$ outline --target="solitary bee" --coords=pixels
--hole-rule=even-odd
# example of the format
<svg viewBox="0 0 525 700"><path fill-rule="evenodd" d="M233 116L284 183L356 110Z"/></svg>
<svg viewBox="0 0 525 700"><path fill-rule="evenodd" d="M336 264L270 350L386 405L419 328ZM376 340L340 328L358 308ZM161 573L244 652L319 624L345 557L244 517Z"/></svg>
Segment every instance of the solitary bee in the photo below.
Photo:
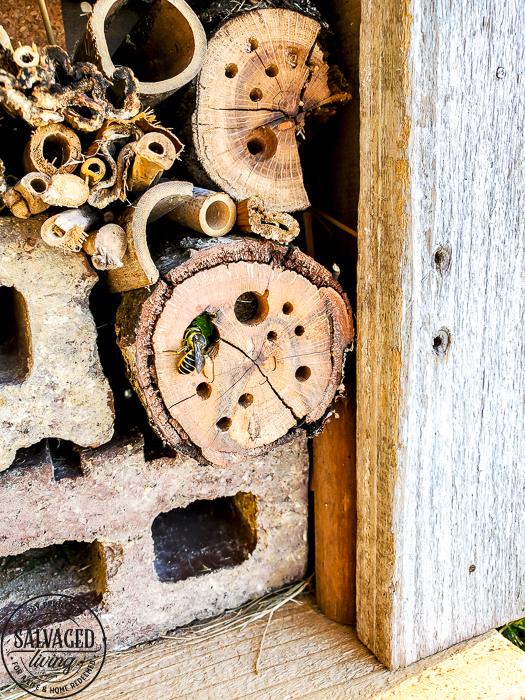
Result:
<svg viewBox="0 0 525 700"><path fill-rule="evenodd" d="M166 351L183 355L177 364L177 371L181 374L186 375L190 374L195 370L199 373L203 372L206 358L215 359L219 350L220 338L218 330L211 320L216 317L216 313L204 312L195 318L186 329L183 336L183 345L178 351Z"/></svg>

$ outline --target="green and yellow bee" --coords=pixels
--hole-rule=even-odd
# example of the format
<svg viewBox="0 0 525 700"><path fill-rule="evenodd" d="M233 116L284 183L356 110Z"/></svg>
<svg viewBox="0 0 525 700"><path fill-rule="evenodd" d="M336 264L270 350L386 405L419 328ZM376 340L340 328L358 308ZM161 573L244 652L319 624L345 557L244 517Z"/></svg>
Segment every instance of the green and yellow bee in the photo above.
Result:
<svg viewBox="0 0 525 700"><path fill-rule="evenodd" d="M186 329L183 336L183 345L178 351L166 351L183 355L177 364L177 371L181 374L186 375L190 374L195 370L199 373L203 372L205 365L205 360L208 356L212 362L215 359L219 350L220 338L218 330L211 320L216 317L216 313L204 312L195 318Z"/></svg>

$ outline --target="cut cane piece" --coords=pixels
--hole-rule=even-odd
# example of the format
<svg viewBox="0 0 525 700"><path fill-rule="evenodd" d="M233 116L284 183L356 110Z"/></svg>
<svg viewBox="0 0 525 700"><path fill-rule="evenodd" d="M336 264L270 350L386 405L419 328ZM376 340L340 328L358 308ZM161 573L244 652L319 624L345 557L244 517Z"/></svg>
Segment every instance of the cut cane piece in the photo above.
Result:
<svg viewBox="0 0 525 700"><path fill-rule="evenodd" d="M231 231L235 223L237 214L235 203L227 194L214 192L205 189L195 188L191 199L185 200L180 206L168 213L168 218L195 231L214 237L222 236Z"/></svg>
<svg viewBox="0 0 525 700"><path fill-rule="evenodd" d="M109 53L106 36L107 21L123 6L123 0L98 0L89 18L86 33L76 52L76 60L95 62L107 77L113 77L116 63L130 67L139 81L139 91L143 104L152 106L160 102L187 83L197 74L203 63L206 51L206 36L200 20L187 3L182 0L156 0L131 31L126 40L117 50L112 59Z"/></svg>
<svg viewBox="0 0 525 700"><path fill-rule="evenodd" d="M81 143L76 133L70 128L62 124L51 124L36 129L26 146L23 156L23 164L26 172L31 173L36 171L51 175L58 173L72 173L80 163L81 149Z"/></svg>

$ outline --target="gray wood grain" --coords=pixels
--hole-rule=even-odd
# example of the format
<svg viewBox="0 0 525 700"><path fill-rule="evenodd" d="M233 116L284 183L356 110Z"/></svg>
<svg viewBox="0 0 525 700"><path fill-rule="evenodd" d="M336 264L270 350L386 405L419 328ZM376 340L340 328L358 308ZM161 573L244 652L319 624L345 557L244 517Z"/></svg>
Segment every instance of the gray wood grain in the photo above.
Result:
<svg viewBox="0 0 525 700"><path fill-rule="evenodd" d="M525 462L524 209L525 4L517 1L477 0L413 0L409 3L364 1L361 44L362 170L359 241L358 452L359 475L358 630L361 639L391 668L400 667L525 614ZM433 257L440 246L450 253L450 266L441 272ZM439 332L450 335L450 347L436 346Z"/></svg>

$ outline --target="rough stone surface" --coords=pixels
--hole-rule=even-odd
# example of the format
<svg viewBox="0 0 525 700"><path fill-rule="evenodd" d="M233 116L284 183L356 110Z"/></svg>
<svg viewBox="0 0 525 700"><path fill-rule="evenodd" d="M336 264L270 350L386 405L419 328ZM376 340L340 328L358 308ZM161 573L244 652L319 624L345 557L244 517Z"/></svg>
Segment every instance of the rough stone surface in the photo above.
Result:
<svg viewBox="0 0 525 700"><path fill-rule="evenodd" d="M0 285L15 288L23 297L27 311L23 312L17 323L21 344L26 346L27 374L10 371L9 365L18 362L17 356L4 352L5 346L0 344L0 471L10 465L18 448L29 446L48 436L71 441L81 446L97 446L109 441L113 432L113 401L111 389L102 371L97 350L97 332L89 307L89 294L98 277L89 265L84 253L65 253L61 250L47 246L40 237L40 229L45 217L34 217L26 222L3 216L0 220Z"/></svg>
<svg viewBox="0 0 525 700"><path fill-rule="evenodd" d="M117 437L104 447L82 451L77 478L59 478L57 462L43 442L38 457L19 454L16 463L0 476L0 485L3 495L0 517L0 558L1 568L21 566L12 582L0 582L0 622L20 602L40 593L55 592L95 597L94 609L99 615L108 637L108 649L119 649L149 639L194 619L209 617L304 575L307 561L308 456L305 436L302 430L295 442L260 458L225 468L205 467L182 455L145 460L142 437ZM239 493L250 493L256 498L257 510L255 517L256 547L243 563L233 567L225 567L176 582L160 582L156 574L152 523L158 515L176 508L184 508L194 501L235 496ZM32 552L45 575L38 578L39 569L13 556L38 548L48 548L69 541L92 543L102 554L103 568L98 572L91 565L88 552L69 561L69 575L51 573L57 566L49 555L44 561L39 552ZM174 541L174 557L179 546Z"/></svg>

